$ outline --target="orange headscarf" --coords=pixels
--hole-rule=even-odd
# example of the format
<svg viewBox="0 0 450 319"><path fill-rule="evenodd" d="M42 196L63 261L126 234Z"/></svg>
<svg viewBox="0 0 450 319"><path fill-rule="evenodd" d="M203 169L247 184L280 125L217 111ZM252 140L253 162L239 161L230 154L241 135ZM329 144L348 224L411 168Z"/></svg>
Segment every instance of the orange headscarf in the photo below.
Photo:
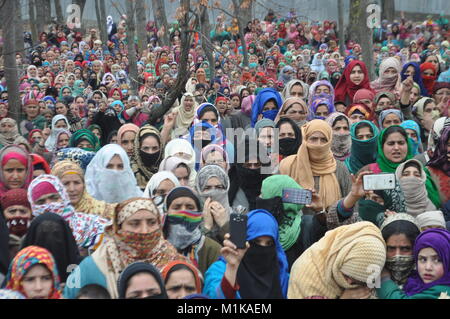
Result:
<svg viewBox="0 0 450 319"><path fill-rule="evenodd" d="M319 194L321 198L324 210L342 197L340 187L336 175L336 161L331 150L332 134L332 129L324 120L313 120L302 126L303 142L300 147L297 154L289 156L281 161L280 166L280 174L288 175L304 188L311 189L315 189L314 176L320 176L319 187ZM314 132L321 132L327 138L327 143L323 145L315 145L308 143L308 139Z"/></svg>
<svg viewBox="0 0 450 319"><path fill-rule="evenodd" d="M202 290L202 280L200 271L194 266L186 262L177 260L176 261L172 261L167 264L163 269L161 273L164 280L165 282L167 279L168 275L172 268L176 266L177 265L183 265L187 267L193 272L195 278L196 292L201 294Z"/></svg>

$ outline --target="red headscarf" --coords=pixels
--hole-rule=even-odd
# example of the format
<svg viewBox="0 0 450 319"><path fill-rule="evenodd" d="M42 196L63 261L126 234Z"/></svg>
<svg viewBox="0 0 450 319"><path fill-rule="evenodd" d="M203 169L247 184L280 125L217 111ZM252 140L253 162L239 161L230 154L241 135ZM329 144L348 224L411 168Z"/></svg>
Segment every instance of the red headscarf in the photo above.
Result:
<svg viewBox="0 0 450 319"><path fill-rule="evenodd" d="M108 96L110 98L112 98L114 91L118 91L120 96L120 100L122 100L123 99L123 95L121 90L118 88L114 88L110 90Z"/></svg>
<svg viewBox="0 0 450 319"><path fill-rule="evenodd" d="M361 89L366 89L372 91L370 84L368 72L365 63L361 61L357 60L352 60L344 70L344 72L337 84L335 90L335 101L345 102L348 95L350 101L353 101L354 96L357 91ZM356 65L360 66L362 71L364 74L364 78L362 82L358 85L351 82L350 77L351 72Z"/></svg>
<svg viewBox="0 0 450 319"><path fill-rule="evenodd" d="M435 82L437 78L437 70L435 65L429 62L427 62L420 65L421 76L423 80L423 83L427 91L429 97L433 93L433 89ZM429 69L433 70L434 74L433 76L425 76L421 73L428 69Z"/></svg>
<svg viewBox="0 0 450 319"><path fill-rule="evenodd" d="M42 130L38 129L34 129L30 131L28 137L28 141L32 147L32 145L33 145L35 141L32 137L32 136L35 132L39 132L42 133Z"/></svg>
<svg viewBox="0 0 450 319"><path fill-rule="evenodd" d="M51 170L48 163L47 162L43 157L37 154L31 154L32 160L33 160L32 162L33 168L37 166L35 165L41 164L44 168L45 174L51 174Z"/></svg>

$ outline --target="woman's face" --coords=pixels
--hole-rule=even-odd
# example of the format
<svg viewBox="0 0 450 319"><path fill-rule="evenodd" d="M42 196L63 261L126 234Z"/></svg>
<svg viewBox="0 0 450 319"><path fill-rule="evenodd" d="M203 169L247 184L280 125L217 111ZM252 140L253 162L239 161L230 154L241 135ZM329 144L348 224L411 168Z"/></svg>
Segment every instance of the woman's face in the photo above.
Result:
<svg viewBox="0 0 450 319"><path fill-rule="evenodd" d="M41 264L37 264L32 266L22 278L21 283L25 296L29 299L48 299L52 291L53 285L53 278L51 273L46 266Z"/></svg>
<svg viewBox="0 0 450 319"><path fill-rule="evenodd" d="M55 106L56 114L58 114L67 115L67 111L68 111L66 106L64 104L60 103L59 103Z"/></svg>
<svg viewBox="0 0 450 319"><path fill-rule="evenodd" d="M30 218L32 217L31 213L31 209L25 206L21 205L13 205L4 210L4 215L6 220L9 220L15 218Z"/></svg>
<svg viewBox="0 0 450 319"><path fill-rule="evenodd" d="M37 117L39 114L39 106L37 105L31 104L26 107L26 115L27 113L28 117L33 118Z"/></svg>
<svg viewBox="0 0 450 319"><path fill-rule="evenodd" d="M358 65L356 65L352 70L350 74L350 80L353 84L357 85L361 84L364 79L364 75L365 76L360 66Z"/></svg>
<svg viewBox="0 0 450 319"><path fill-rule="evenodd" d="M55 128L60 129L62 128L67 129L68 127L66 121L63 119L59 120L55 123Z"/></svg>
<svg viewBox="0 0 450 319"><path fill-rule="evenodd" d="M195 278L191 271L186 269L180 269L175 271L171 272L165 286L169 299L181 299L189 295L196 293L196 283Z"/></svg>
<svg viewBox="0 0 450 319"><path fill-rule="evenodd" d="M349 126L348 122L344 119L338 121L336 121L333 126L332 129L334 134L347 134L349 131Z"/></svg>
<svg viewBox="0 0 450 319"><path fill-rule="evenodd" d="M171 180L167 179L165 180L163 180L153 192L152 196L156 197L157 196L167 196L168 193L174 188L175 188L175 185Z"/></svg>
<svg viewBox="0 0 450 319"><path fill-rule="evenodd" d="M411 89L410 98L410 104L414 104L419 98L420 96L420 92L418 88L414 87Z"/></svg>
<svg viewBox="0 0 450 319"><path fill-rule="evenodd" d="M303 87L299 84L292 86L290 92L290 96L293 97L303 98L304 94L303 89ZM322 87L321 85L320 87ZM317 94L319 94L318 92ZM329 89L328 90L329 92ZM316 91L317 93L317 90Z"/></svg>
<svg viewBox="0 0 450 319"><path fill-rule="evenodd" d="M141 299L159 295L162 293L159 285L156 279L149 273L145 272L141 272L134 275L128 280L127 287L125 294L125 299Z"/></svg>
<svg viewBox="0 0 450 319"><path fill-rule="evenodd" d="M141 209L131 216L125 220L121 226L121 230L123 231L135 233L144 234L150 233L156 231L160 227L157 216L153 213L145 209Z"/></svg>
<svg viewBox="0 0 450 319"><path fill-rule="evenodd" d="M42 138L42 133L37 131L33 133L31 137L32 139L33 140L37 142L41 142L40 141L43 137Z"/></svg>
<svg viewBox="0 0 450 319"><path fill-rule="evenodd" d="M319 105L316 110L315 115L319 117L326 117L330 114L329 113L327 105Z"/></svg>
<svg viewBox="0 0 450 319"><path fill-rule="evenodd" d="M418 142L418 137L416 131L411 129L405 129L409 138L411 138L413 141Z"/></svg>
<svg viewBox="0 0 450 319"><path fill-rule="evenodd" d="M435 100L437 105L443 101L448 101L450 97L450 89L448 88L442 88L438 90L437 90L433 97Z"/></svg>
<svg viewBox="0 0 450 319"><path fill-rule="evenodd" d="M148 154L154 154L160 151L160 146L157 139L153 136L147 136L142 142L141 147L141 151L142 151Z"/></svg>
<svg viewBox="0 0 450 319"><path fill-rule="evenodd" d="M295 132L290 123L284 123L280 126L279 131L279 137L280 139L287 138L295 138Z"/></svg>
<svg viewBox="0 0 450 319"><path fill-rule="evenodd" d="M314 132L308 137L307 142L312 145L317 145L322 146L320 145L324 145L329 142L328 141L325 135L321 132Z"/></svg>
<svg viewBox="0 0 450 319"><path fill-rule="evenodd" d="M2 123L0 128L1 130L1 132L7 133L12 132L14 128L14 124L6 122Z"/></svg>
<svg viewBox="0 0 450 319"><path fill-rule="evenodd" d="M425 60L425 62L427 62L431 63L436 66L436 69L439 69L439 62L437 57L433 55L428 56Z"/></svg>
<svg viewBox="0 0 450 319"><path fill-rule="evenodd" d="M367 140L369 140L374 137L374 135L371 129L372 128L366 127L356 128L356 135L357 139L362 141Z"/></svg>
<svg viewBox="0 0 450 319"><path fill-rule="evenodd" d="M190 112L192 109L194 105L194 102L193 97L189 96L186 96L184 100L184 108L186 112Z"/></svg>
<svg viewBox="0 0 450 319"><path fill-rule="evenodd" d="M218 120L216 114L212 111L207 111L209 112L205 112L201 118L200 119L200 120L208 122L209 124L213 126L217 125Z"/></svg>
<svg viewBox="0 0 450 319"><path fill-rule="evenodd" d="M376 110L379 111L380 111L394 107L393 106L392 102L389 98L385 97L381 97L383 98L380 98L376 106Z"/></svg>
<svg viewBox="0 0 450 319"><path fill-rule="evenodd" d="M224 169L225 170L226 170L227 164L223 156L220 152L216 151L211 151L211 152L207 154L205 161L205 165L218 165Z"/></svg>
<svg viewBox="0 0 450 319"><path fill-rule="evenodd" d="M86 149L92 149L93 147L93 145L89 142L86 140L82 140L82 141L78 143L77 147L79 148Z"/></svg>
<svg viewBox="0 0 450 319"><path fill-rule="evenodd" d="M423 282L426 284L433 282L443 277L444 273L445 273L443 263L438 254L433 248L429 247L420 250L418 255L417 270Z"/></svg>
<svg viewBox="0 0 450 319"><path fill-rule="evenodd" d="M408 66L404 73L406 76L407 77L411 76L414 77L415 73L415 68L411 65L409 66Z"/></svg>
<svg viewBox="0 0 450 319"><path fill-rule="evenodd" d="M240 109L241 105L240 104L240 98L237 96L233 96L233 98L231 98L231 102L233 109Z"/></svg>
<svg viewBox="0 0 450 319"><path fill-rule="evenodd" d="M409 166L408 168L404 169L402 173L402 177L416 177L420 178L421 177L421 173L417 167L413 166Z"/></svg>
<svg viewBox="0 0 450 319"><path fill-rule="evenodd" d="M62 92L62 96L64 97L72 95L71 94L71 90L67 88L64 88Z"/></svg>
<svg viewBox="0 0 450 319"><path fill-rule="evenodd" d="M24 185L26 178L27 174L27 170L25 166L21 162L16 159L10 159L2 168L2 172L5 183L8 189L13 189L20 188Z"/></svg>
<svg viewBox="0 0 450 319"><path fill-rule="evenodd" d="M383 74L386 77L395 77L393 76L398 75L398 71L394 68L392 67L390 67L386 69Z"/></svg>
<svg viewBox="0 0 450 319"><path fill-rule="evenodd" d="M82 198L84 191L84 182L82 178L77 174L67 174L63 176L62 175L61 181L65 188L69 196L72 205L77 205L78 203Z"/></svg>
<svg viewBox="0 0 450 319"><path fill-rule="evenodd" d="M274 128L272 127L265 127L261 129L259 134L258 141L263 145L267 147L271 147L274 143Z"/></svg>
<svg viewBox="0 0 450 319"><path fill-rule="evenodd" d="M413 253L413 246L411 242L406 236L405 234L395 234L390 236L386 242L387 248L387 258L391 258L395 256L411 256Z"/></svg>
<svg viewBox="0 0 450 319"><path fill-rule="evenodd" d="M181 185L182 186L188 186L189 184L189 174L187 168L183 166L180 166L176 168L175 169L173 172L174 174L177 178Z"/></svg>
<svg viewBox="0 0 450 319"><path fill-rule="evenodd" d="M321 85L317 87L315 93L316 95L323 94L330 94L330 88L326 85Z"/></svg>
<svg viewBox="0 0 450 319"><path fill-rule="evenodd" d="M196 211L199 209L193 199L189 197L179 197L172 201L169 208L167 213L169 214L177 212L183 210L192 211Z"/></svg>
<svg viewBox="0 0 450 319"><path fill-rule="evenodd" d="M69 139L70 141L68 134L63 133L59 135L57 143L58 148L66 148L69 144Z"/></svg>
<svg viewBox="0 0 450 319"><path fill-rule="evenodd" d="M116 155L113 156L106 166L107 169L115 170L119 171L124 170L124 164L120 156L116 154Z"/></svg>
<svg viewBox="0 0 450 319"><path fill-rule="evenodd" d="M383 128L386 128L393 125L399 125L401 124L401 120L396 114L392 113L390 113L384 118L383 123Z"/></svg>
<svg viewBox="0 0 450 319"><path fill-rule="evenodd" d="M47 205L53 203L64 202L59 194L60 193L48 193L50 194L43 195L36 200L35 203L37 205Z"/></svg>
<svg viewBox="0 0 450 319"><path fill-rule="evenodd" d="M388 136L383 146L383 152L388 160L394 163L399 163L403 162L406 157L408 150L408 146L404 136L401 133L395 132Z"/></svg>
<svg viewBox="0 0 450 319"><path fill-rule="evenodd" d="M112 95L112 98L115 100L119 100L121 99L120 94L117 90L115 90Z"/></svg>
<svg viewBox="0 0 450 319"><path fill-rule="evenodd" d="M98 139L101 140L101 134L99 130L97 129L93 129L92 132L95 136L97 136Z"/></svg>
<svg viewBox="0 0 450 319"><path fill-rule="evenodd" d="M134 141L136 134L135 132L131 131L127 131L122 135L121 144L122 148L126 151L129 157L131 157L133 154L134 145Z"/></svg>

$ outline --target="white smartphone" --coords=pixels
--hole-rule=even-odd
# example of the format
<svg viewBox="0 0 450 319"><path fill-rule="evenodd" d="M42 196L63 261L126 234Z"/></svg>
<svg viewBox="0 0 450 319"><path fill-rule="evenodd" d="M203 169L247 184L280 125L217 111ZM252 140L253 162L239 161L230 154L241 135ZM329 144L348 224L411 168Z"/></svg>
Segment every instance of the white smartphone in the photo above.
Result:
<svg viewBox="0 0 450 319"><path fill-rule="evenodd" d="M381 173L383 174L378 174L364 175L363 178L363 189L368 191L369 190L385 190L394 189L395 187L396 177L395 179L395 174L391 173Z"/></svg>

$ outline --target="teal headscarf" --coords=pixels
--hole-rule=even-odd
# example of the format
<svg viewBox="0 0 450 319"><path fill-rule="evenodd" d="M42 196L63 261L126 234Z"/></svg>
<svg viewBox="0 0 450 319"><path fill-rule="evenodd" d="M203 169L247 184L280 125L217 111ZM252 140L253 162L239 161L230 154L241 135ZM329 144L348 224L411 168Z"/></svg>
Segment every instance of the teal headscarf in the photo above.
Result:
<svg viewBox="0 0 450 319"><path fill-rule="evenodd" d="M68 86L63 86L60 90L58 98L60 99L58 100L62 100L64 99L62 93L63 95L63 90L67 88L68 89L69 89L71 93L69 94L71 95L73 94L73 90Z"/></svg>
<svg viewBox="0 0 450 319"><path fill-rule="evenodd" d="M351 125L350 132L352 140L350 157L345 160L345 164L351 173L355 174L364 166L375 162L377 158L377 144L379 131L377 127L372 122L365 120L358 122ZM361 140L357 139L356 132L357 128L363 123L369 124L371 128L374 135L371 139L367 140Z"/></svg>
<svg viewBox="0 0 450 319"><path fill-rule="evenodd" d="M100 148L100 143L97 137L90 130L86 129L81 129L74 132L75 133L70 137L69 147L78 147L78 145L81 141L85 140L89 142L93 147L94 148L83 148L83 150L97 152Z"/></svg>
<svg viewBox="0 0 450 319"><path fill-rule="evenodd" d="M400 126L404 128L405 130L408 129L414 130L417 136L418 140L417 142L410 138L409 139L412 145L413 151L412 151L414 156L418 154L419 154L419 146L422 144L420 136L420 128L418 124L414 121L412 120L409 120L402 122Z"/></svg>
<svg viewBox="0 0 450 319"><path fill-rule="evenodd" d="M80 85L85 83L81 80L76 80L74 84L74 87L72 92L72 96L74 97L83 96L84 94L84 88L81 88Z"/></svg>
<svg viewBox="0 0 450 319"><path fill-rule="evenodd" d="M283 249L285 251L292 247L298 239L301 229L302 211L303 205L288 203L283 203L284 214L284 218L279 227L279 232L280 242ZM283 188L289 188L302 189L302 187L293 179L287 175L274 175L265 179L262 184L260 197L263 199L269 199L277 197L277 196L282 197Z"/></svg>

